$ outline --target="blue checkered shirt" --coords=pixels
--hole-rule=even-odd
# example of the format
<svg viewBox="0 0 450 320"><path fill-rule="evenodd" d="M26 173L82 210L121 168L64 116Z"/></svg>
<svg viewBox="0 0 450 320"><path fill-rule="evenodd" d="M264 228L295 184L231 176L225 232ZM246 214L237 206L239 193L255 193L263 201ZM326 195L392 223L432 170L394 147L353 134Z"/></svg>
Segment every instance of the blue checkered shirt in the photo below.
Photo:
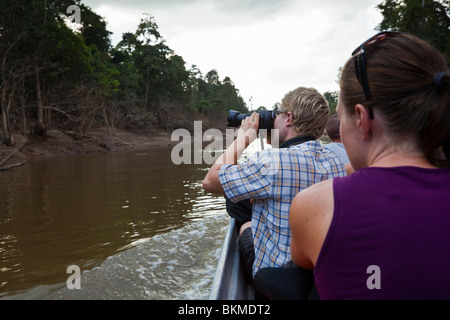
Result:
<svg viewBox="0 0 450 320"><path fill-rule="evenodd" d="M252 230L255 248L255 260L253 266L253 276L260 268L269 267L288 267L292 264L290 252L290 245L291 235L289 225L289 211L292 200L298 192L318 182L338 176L346 176L345 166L336 154L322 147L321 141L314 140L286 148L271 148L256 153L243 162L236 165L223 165L220 170L219 177L226 196L233 202L237 202L248 199L253 199Z"/></svg>

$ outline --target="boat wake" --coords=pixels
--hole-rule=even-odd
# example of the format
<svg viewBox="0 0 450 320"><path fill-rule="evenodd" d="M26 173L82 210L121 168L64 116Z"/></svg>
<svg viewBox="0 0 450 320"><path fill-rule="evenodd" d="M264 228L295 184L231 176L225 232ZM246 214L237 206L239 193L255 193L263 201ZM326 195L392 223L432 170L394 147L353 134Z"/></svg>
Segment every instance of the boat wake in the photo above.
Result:
<svg viewBox="0 0 450 320"><path fill-rule="evenodd" d="M130 248L109 257L98 266L81 274L81 290L69 289L65 287L43 298L44 299L81 299L85 300L94 299L116 299L125 300L130 299L187 300L208 299L210 289L230 218L225 213L211 216L178 229L146 239L141 239Z"/></svg>

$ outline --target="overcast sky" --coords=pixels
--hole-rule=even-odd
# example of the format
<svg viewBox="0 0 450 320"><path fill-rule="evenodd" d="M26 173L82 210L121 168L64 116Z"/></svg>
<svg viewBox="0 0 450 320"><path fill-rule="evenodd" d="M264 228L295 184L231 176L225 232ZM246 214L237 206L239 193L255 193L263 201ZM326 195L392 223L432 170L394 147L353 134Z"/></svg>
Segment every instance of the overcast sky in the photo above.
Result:
<svg viewBox="0 0 450 320"><path fill-rule="evenodd" d="M108 30L112 32L112 42L115 46L120 40L124 32L135 32L144 12L152 14L167 45L186 61L186 68L196 65L204 75L213 68L218 71L221 80L227 76L231 78L249 108L255 109L261 105L270 108L289 91L299 86L316 87L321 93L338 90L337 80L338 70L350 56L351 52L361 43L376 32L375 27L381 22L382 16L375 7L382 0L170 0L83 0L82 2L106 20Z"/></svg>

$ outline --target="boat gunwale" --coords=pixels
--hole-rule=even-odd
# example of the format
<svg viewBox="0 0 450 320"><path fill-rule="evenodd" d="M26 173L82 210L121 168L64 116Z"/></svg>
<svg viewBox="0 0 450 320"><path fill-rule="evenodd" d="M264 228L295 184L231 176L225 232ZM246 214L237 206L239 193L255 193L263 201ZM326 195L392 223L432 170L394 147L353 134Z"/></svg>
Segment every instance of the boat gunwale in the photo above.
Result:
<svg viewBox="0 0 450 320"><path fill-rule="evenodd" d="M235 218L231 218L227 232L224 241L221 253L219 258L215 275L211 287L209 298L209 300L254 300L254 288L245 278L243 268L240 261L238 242L238 232Z"/></svg>

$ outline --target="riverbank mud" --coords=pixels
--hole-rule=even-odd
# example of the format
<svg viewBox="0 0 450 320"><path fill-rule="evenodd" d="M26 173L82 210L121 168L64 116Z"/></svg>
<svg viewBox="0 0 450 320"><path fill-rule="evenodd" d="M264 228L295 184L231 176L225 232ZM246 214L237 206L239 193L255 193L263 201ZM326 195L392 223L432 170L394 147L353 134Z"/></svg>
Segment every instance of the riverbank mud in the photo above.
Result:
<svg viewBox="0 0 450 320"><path fill-rule="evenodd" d="M154 131L128 132L116 129L113 135L109 135L106 128L98 128L91 131L85 135L70 131L50 130L42 137L31 137L18 133L14 133L15 144L13 148L0 144L0 163L8 157L10 157L1 167L21 163L30 159L42 159L57 156L64 156L88 153L106 152L124 150L135 150L172 146L177 142L172 142L170 133L162 131Z"/></svg>

